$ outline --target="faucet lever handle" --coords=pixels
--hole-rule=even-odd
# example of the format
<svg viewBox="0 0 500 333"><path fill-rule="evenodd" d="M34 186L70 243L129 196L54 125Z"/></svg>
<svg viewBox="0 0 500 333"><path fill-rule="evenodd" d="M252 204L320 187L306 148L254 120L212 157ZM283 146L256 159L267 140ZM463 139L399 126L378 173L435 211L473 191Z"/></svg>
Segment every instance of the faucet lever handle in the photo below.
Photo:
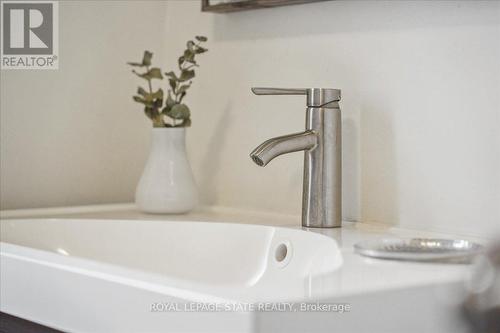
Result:
<svg viewBox="0 0 500 333"><path fill-rule="evenodd" d="M252 92L256 95L307 95L307 89L300 89L278 88L256 87L252 88L251 87Z"/></svg>
<svg viewBox="0 0 500 333"><path fill-rule="evenodd" d="M273 88L255 87L251 88L252 92L256 95L307 95L307 107L336 107L337 102L341 100L341 92L339 89L321 88L298 89L280 88Z"/></svg>

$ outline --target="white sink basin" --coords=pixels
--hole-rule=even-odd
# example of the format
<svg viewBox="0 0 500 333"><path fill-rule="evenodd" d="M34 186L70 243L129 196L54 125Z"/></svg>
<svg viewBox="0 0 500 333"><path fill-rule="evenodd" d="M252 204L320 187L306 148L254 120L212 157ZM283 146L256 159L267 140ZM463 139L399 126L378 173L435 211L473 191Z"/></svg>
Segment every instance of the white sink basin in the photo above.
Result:
<svg viewBox="0 0 500 333"><path fill-rule="evenodd" d="M212 295L214 288L269 288L261 297L275 299L282 295L276 287L285 284L302 284L304 279L333 271L341 265L342 259L335 240L318 234L285 228L251 225L220 223L117 220L48 220L19 220L3 221L1 225L1 241L7 243L33 248L75 258L83 258L149 273L171 279L174 283L170 286L175 287L191 285L198 290ZM256 296L253 290L251 298Z"/></svg>
<svg viewBox="0 0 500 333"><path fill-rule="evenodd" d="M33 320L63 330L91 332L135 331L139 322L153 331L157 324L165 326L165 319L171 331L191 331L197 327L210 331L231 331L231 326L241 332L254 325L247 318L229 313L217 315L233 316L233 324L210 320L210 324L200 316L196 322L186 323L187 313L169 313L151 318L151 305L158 302L254 302L307 300L315 296L316 281L320 281L322 291L326 280L322 278L342 266L342 256L335 240L316 233L286 228L252 225L222 223L124 220L48 219L26 220L2 220L1 225L1 311ZM114 314L97 321L88 319L97 313ZM117 308L121 319L118 327L114 316Z"/></svg>
<svg viewBox="0 0 500 333"><path fill-rule="evenodd" d="M344 222L342 228L303 231L297 227L287 228L258 225L264 223L298 226L298 221L290 217L213 211L181 216L144 216L133 210L74 213L63 219L0 219L0 311L67 332L219 332L396 332L440 332L467 333L459 309L462 280L467 273L467 266L380 260L363 257L353 253L353 244L363 240L384 237L421 237L448 238L452 236L359 223ZM349 305L347 312L301 309L303 304ZM266 305L295 306L293 310L252 308L244 305ZM189 219L205 219L213 222L193 222ZM213 304L230 306L216 309ZM181 311L171 308L176 303ZM216 223L222 220L236 223ZM250 221L257 225L241 224ZM199 309L199 304L210 307Z"/></svg>

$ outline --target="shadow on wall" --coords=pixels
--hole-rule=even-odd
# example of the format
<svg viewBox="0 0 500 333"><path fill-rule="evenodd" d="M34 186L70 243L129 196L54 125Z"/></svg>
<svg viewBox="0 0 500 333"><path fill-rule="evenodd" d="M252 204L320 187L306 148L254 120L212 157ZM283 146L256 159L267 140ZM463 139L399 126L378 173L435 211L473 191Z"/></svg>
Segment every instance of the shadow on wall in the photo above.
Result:
<svg viewBox="0 0 500 333"><path fill-rule="evenodd" d="M360 221L361 219L359 208L359 188L360 184L359 177L359 135L357 125L357 123L352 119L344 117L342 124L342 207L343 219L349 221ZM345 116L346 110L342 110Z"/></svg>
<svg viewBox="0 0 500 333"><path fill-rule="evenodd" d="M393 120L387 115L394 113L383 109L383 101L370 100L361 105L360 112L360 143L361 185L360 189L361 197L360 205L361 215L361 220L365 222L381 222L393 224L397 224L399 215L398 196L398 182L395 139L394 127Z"/></svg>
<svg viewBox="0 0 500 333"><path fill-rule="evenodd" d="M463 2L447 1L419 3L419 1L408 2L380 1L327 1L316 3L246 11L227 14L214 14L214 36L216 40L230 40L276 38L333 33L392 30L397 29L408 29L449 26L458 26L494 23L497 19L497 14L491 10L491 5L486 2ZM469 14L472 7L476 15Z"/></svg>
<svg viewBox="0 0 500 333"><path fill-rule="evenodd" d="M203 158L201 164L204 170L211 170L211 172L202 172L199 180L200 200L203 204L213 205L218 203L217 193L219 192L217 188L218 180L217 174L222 168L222 154L224 150L223 146L225 145L228 139L228 133L227 129L231 126L232 121L231 112L232 106L230 101L225 107L219 119L224 119L224 121L216 121L216 126L212 132L212 135L210 139L206 144L205 156Z"/></svg>

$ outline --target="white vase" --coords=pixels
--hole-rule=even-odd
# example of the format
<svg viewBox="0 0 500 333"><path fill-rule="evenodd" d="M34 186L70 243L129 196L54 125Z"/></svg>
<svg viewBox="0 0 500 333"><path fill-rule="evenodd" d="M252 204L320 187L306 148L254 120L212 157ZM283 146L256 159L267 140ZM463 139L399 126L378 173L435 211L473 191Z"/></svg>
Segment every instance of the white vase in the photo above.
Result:
<svg viewBox="0 0 500 333"><path fill-rule="evenodd" d="M149 213L185 213L191 210L197 205L198 199L197 190L190 165L187 158L185 146L185 127L178 128L152 128L152 134L151 151L144 170L137 187L135 197L136 204L141 211Z"/></svg>

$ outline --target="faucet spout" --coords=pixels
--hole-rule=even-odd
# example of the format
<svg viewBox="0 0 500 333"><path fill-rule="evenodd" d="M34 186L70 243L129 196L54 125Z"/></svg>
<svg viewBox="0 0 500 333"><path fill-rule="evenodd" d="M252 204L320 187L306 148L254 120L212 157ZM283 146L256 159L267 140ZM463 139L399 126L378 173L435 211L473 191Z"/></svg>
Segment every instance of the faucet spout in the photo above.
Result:
<svg viewBox="0 0 500 333"><path fill-rule="evenodd" d="M266 166L271 160L280 155L293 152L307 150L311 150L315 148L318 142L318 135L309 129L308 131L277 137L267 140L261 144L251 152L250 156L255 163L260 166Z"/></svg>

